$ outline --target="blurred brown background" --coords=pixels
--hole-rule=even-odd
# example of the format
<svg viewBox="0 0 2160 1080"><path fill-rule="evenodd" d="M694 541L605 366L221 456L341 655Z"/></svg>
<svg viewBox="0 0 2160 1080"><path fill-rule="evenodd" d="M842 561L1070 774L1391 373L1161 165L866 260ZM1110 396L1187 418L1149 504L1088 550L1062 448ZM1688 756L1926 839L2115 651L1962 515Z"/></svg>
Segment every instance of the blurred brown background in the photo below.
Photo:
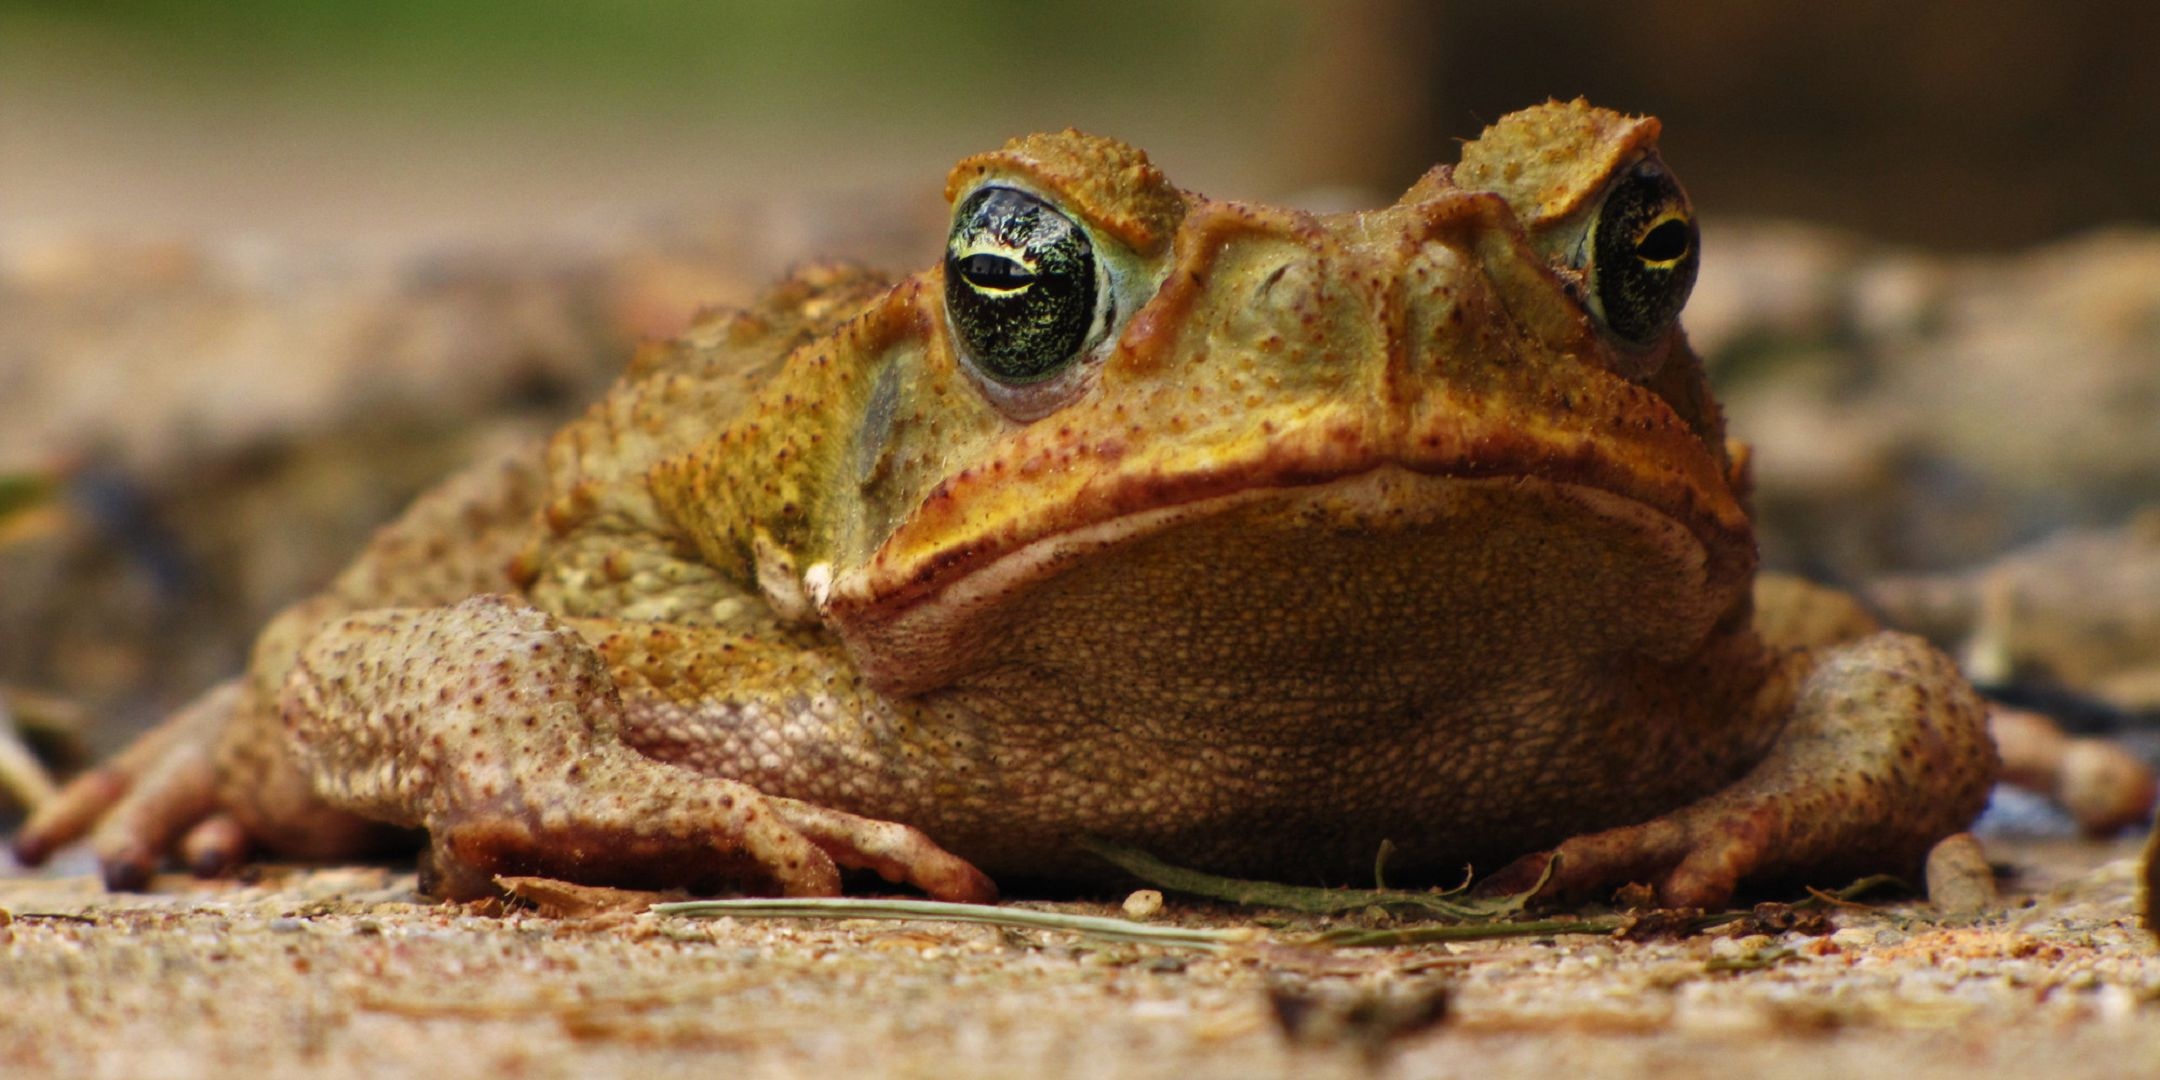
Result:
<svg viewBox="0 0 2160 1080"><path fill-rule="evenodd" d="M1668 120L1670 154L1710 214L1791 214L1929 246L1997 248L2160 213L2160 8L2127 2L1778 0L1644 3L1356 0L1112 0L1083 4L805 0L793 2L395 0L373 3L5 0L0 14L0 227L129 232L249 232L293 238L510 235L781 190L933 189L945 163L1020 131L1074 124L1144 144L1184 183L1221 195L1274 198L1317 186L1396 191L1484 121L1545 96L1576 96Z"/></svg>

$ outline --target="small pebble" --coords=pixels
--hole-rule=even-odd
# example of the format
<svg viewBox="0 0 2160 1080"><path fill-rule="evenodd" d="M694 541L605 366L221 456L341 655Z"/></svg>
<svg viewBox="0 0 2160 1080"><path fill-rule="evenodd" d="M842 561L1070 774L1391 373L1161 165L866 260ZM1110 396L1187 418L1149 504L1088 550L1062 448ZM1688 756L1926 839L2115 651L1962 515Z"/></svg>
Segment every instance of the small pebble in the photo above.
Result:
<svg viewBox="0 0 2160 1080"><path fill-rule="evenodd" d="M1969 833L1960 832L1938 842L1928 855L1925 872L1929 900L1938 911L1950 915L1971 915L1998 906L1999 901L1994 875L1979 841Z"/></svg>
<svg viewBox="0 0 2160 1080"><path fill-rule="evenodd" d="M2102 1019L2119 1022L2135 1019L2141 1011L2141 1003L2138 995L2127 987L2115 984L2107 984L2099 987L2095 995L2095 1010Z"/></svg>
<svg viewBox="0 0 2160 1080"><path fill-rule="evenodd" d="M1125 898L1121 908L1127 917L1136 920L1144 920L1151 919L1163 909L1163 895L1156 889L1142 889L1133 892Z"/></svg>

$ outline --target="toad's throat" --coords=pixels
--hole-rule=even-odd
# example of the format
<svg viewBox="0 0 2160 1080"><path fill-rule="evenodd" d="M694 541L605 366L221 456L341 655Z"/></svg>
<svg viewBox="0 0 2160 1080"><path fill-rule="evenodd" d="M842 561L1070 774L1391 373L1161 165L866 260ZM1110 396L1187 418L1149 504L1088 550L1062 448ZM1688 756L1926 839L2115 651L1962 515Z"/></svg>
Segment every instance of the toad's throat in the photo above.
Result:
<svg viewBox="0 0 2160 1080"><path fill-rule="evenodd" d="M1440 611L1477 606L1481 618L1535 622L1535 613L1508 614L1480 597L1510 577L1577 581L1538 602L1594 609L1612 592L1613 610L1569 623L1637 624L1625 596L1659 590L1676 609L1658 620L1665 641L1693 641L1734 604L1753 571L1753 549L1747 541L1706 543L1695 527L1660 508L1596 487L1522 475L1430 475L1392 464L1329 479L1244 489L1106 517L1033 540L902 595L873 593L869 567L836 579L823 611L873 685L886 693L909 694L950 684L968 672L1012 657L1034 639L1074 638L1055 623L1065 618L1113 628L1089 650L1114 651L1206 609L1229 605L1201 622L1246 622L1245 644L1260 650L1295 649L1300 638L1394 634L1384 625L1343 627L1344 620L1385 621L1360 614L1315 615L1316 610L1371 611L1371 596L1418 597L1413 605ZM1620 639L1599 628L1581 643L1590 652L1620 648Z"/></svg>

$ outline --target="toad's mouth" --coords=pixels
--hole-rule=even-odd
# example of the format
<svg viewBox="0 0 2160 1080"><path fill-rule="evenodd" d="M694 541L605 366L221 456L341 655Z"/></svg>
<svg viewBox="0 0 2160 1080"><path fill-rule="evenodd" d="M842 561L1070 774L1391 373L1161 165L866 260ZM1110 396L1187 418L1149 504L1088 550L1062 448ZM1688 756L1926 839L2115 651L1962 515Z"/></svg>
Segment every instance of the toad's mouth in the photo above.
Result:
<svg viewBox="0 0 2160 1080"><path fill-rule="evenodd" d="M1045 590L1064 599L1066 618L1142 619L1165 583L1251 594L1264 606L1308 588L1279 554L1301 548L1338 557L1354 548L1377 567L1369 578L1348 565L1327 588L1344 595L1369 590L1430 590L1432 603L1459 606L1478 575L1560 574L1581 579L1578 590L1658 589L1715 617L1748 583L1756 563L1750 526L1722 471L1636 466L1610 455L1552 456L1549 444L1535 463L1462 454L1414 463L1396 459L1234 473L1194 471L1144 484L1129 481L1104 497L1050 508L1031 529L987 534L912 558L903 558L891 541L868 563L834 577L820 607L874 687L902 695L945 685L1030 635L1043 615ZM1487 552L1474 561L1452 557L1472 547ZM1311 633L1291 620L1277 634Z"/></svg>

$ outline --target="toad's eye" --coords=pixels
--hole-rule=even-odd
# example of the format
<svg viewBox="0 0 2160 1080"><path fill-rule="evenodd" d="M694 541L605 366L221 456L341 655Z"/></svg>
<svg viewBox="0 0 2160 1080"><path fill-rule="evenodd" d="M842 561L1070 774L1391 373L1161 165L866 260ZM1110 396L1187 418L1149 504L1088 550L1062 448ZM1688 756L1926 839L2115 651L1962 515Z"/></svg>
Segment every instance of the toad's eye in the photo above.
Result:
<svg viewBox="0 0 2160 1080"><path fill-rule="evenodd" d="M946 308L966 359L983 375L1007 386L1034 383L1056 376L1099 341L1110 321L1110 296L1085 229L1041 199L1016 189L991 186L977 191L957 207L946 256L944 282Z"/></svg>
<svg viewBox="0 0 2160 1080"><path fill-rule="evenodd" d="M1686 194L1655 155L1638 163L1608 190L1588 235L1588 291L1595 312L1613 334L1635 345L1649 345L1674 324L1690 292L1699 268L1699 235Z"/></svg>

